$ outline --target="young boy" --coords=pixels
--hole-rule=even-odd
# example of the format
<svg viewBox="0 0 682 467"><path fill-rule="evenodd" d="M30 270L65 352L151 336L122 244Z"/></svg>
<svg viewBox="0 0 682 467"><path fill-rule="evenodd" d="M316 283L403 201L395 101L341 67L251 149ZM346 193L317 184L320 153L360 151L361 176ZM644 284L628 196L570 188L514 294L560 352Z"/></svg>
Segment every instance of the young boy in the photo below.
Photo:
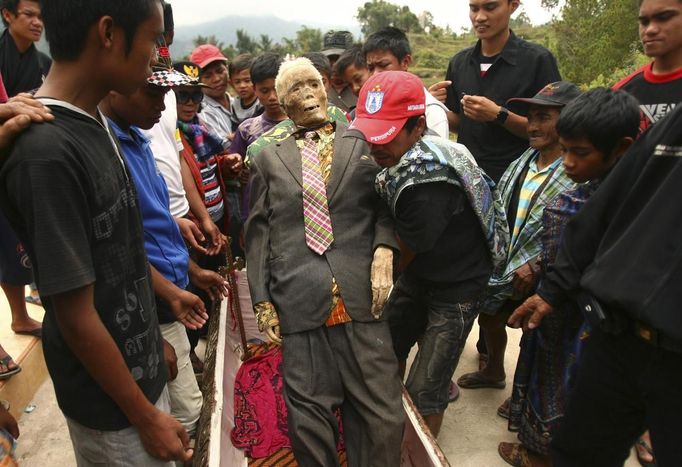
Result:
<svg viewBox="0 0 682 467"><path fill-rule="evenodd" d="M165 95L171 88L191 82L190 78L173 70L154 71L147 84L128 97L112 91L101 103L102 111L107 117L122 149L123 154L136 188L144 228L145 250L151 266L157 313L163 337L174 348L177 359L177 373L174 379L168 383L172 415L183 424L190 435L195 432L202 404L202 397L190 360L190 344L185 329L175 316L189 308L205 311L204 305L199 297L187 291L190 280L195 285L212 294L211 287L215 290L223 290L224 280L215 272L201 269L191 260L177 223L193 223L187 219L175 219L170 211L168 191L163 177L159 174L148 142L140 130L150 128L159 122L164 108Z"/></svg>
<svg viewBox="0 0 682 467"><path fill-rule="evenodd" d="M581 184L576 188L562 192L544 211L541 262L541 283L538 292L517 309L508 322L516 327L524 311L534 304L544 305L546 295L555 306L555 311L533 327L533 332L524 336L522 354L533 357L523 363L520 359L515 378L515 394L519 400L512 400L510 429L514 420L521 444L501 443L498 451L509 464L525 456L533 467L550 465L550 441L561 448L564 462L556 465L616 465L615 459L606 460L613 452L614 443L599 442L599 437L623 429L611 412L603 418L600 433L585 434L585 429L577 429L576 418L593 426L599 426L589 401L596 395L580 392L574 384L576 372L579 386L586 368L595 369L594 361L586 352L599 329L592 328L586 342L582 336L583 316L571 300L558 302L554 296L545 293L547 277L558 264L569 222L596 193L604 180L638 135L639 111L636 99L622 91L597 88L586 92L564 108L557 125L565 172L574 182ZM624 399L612 397L613 404L621 406L613 413L628 413ZM596 398L615 396L613 389L619 385L602 385L604 391ZM600 447L585 457L587 445ZM600 372L612 373L602 360ZM603 217L589 222L600 223L606 221ZM617 271L610 271L610 281Z"/></svg>
<svg viewBox="0 0 682 467"><path fill-rule="evenodd" d="M236 92L238 97L232 100L231 113L231 120L235 130L244 120L260 115L263 111L263 106L257 98L254 91L254 87L251 78L250 69L253 63L254 57L250 54L240 54L234 58L234 60L228 64L229 77L229 81L231 85Z"/></svg>
<svg viewBox="0 0 682 467"><path fill-rule="evenodd" d="M403 31L390 26L381 29L368 37L363 47L367 68L370 75L390 70L407 72L412 62L411 50L408 38ZM425 87L426 103L426 127L442 138L448 139L449 133L447 114L447 108L430 94Z"/></svg>
<svg viewBox="0 0 682 467"><path fill-rule="evenodd" d="M159 460L189 460L192 456L186 430L170 416L162 340L154 307L149 269L144 250L143 235L134 187L114 139L97 105L111 89L128 95L146 82L158 38L163 32L162 7L158 0L124 1L91 0L84 2L54 0L43 3L42 13L53 62L52 70L35 96L51 108L56 119L51 123L32 126L19 136L0 174L2 207L29 253L46 312L43 333L44 353L60 407L65 414L78 464L173 465ZM206 320L192 311L190 318L202 324Z"/></svg>
<svg viewBox="0 0 682 467"><path fill-rule="evenodd" d="M355 45L344 52L335 63L334 68L335 74L343 79L346 84L351 87L353 94L358 95L362 86L370 75L366 65L364 54L360 45Z"/></svg>

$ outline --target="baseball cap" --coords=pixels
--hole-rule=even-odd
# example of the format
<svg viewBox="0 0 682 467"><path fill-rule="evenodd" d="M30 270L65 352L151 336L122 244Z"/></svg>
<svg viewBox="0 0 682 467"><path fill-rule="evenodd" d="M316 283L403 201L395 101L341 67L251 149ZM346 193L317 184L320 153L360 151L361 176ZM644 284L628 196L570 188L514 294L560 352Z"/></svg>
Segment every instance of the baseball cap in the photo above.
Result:
<svg viewBox="0 0 682 467"><path fill-rule="evenodd" d="M392 141L402 129L408 119L413 116L423 115L425 111L425 90L422 82L416 75L402 71L385 71L372 76L362 87L358 98L356 110L356 117L349 128L360 131L364 136L367 142L373 144L386 144Z"/></svg>
<svg viewBox="0 0 682 467"><path fill-rule="evenodd" d="M329 30L324 36L322 53L327 56L341 55L342 53L353 45L353 36L351 32L347 31L339 31Z"/></svg>
<svg viewBox="0 0 682 467"><path fill-rule="evenodd" d="M218 47L212 44L204 44L195 48L190 55L190 61L198 65L201 70L211 63L218 60L227 63L228 59L224 56Z"/></svg>
<svg viewBox="0 0 682 467"><path fill-rule="evenodd" d="M190 77L173 69L169 69L167 70L157 70L153 72L151 76L147 78L147 83L153 85L161 87L193 86L197 85L197 80Z"/></svg>
<svg viewBox="0 0 682 467"><path fill-rule="evenodd" d="M581 92L579 88L573 83L566 81L559 81L548 84L544 87L532 98L512 98L507 101L507 106L513 111L516 109L527 113L529 105L533 105L563 107L577 97Z"/></svg>
<svg viewBox="0 0 682 467"><path fill-rule="evenodd" d="M188 86L205 87L204 84L199 82L199 76L200 72L199 67L197 64L190 61L180 61L174 63L173 66L174 71L187 77L190 81L182 85Z"/></svg>

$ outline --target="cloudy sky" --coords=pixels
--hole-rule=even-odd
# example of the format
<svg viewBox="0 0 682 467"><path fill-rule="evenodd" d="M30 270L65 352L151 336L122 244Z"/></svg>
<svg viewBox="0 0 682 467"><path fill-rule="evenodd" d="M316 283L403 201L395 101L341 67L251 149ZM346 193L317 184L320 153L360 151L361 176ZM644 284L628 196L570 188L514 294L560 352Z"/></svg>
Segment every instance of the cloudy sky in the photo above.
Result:
<svg viewBox="0 0 682 467"><path fill-rule="evenodd" d="M352 25L358 21L354 17L357 11L367 0L295 0L291 1L279 0L259 0L247 1L225 0L169 0L173 7L176 25L187 25L201 23L230 15L260 15L271 14L287 20L293 20L304 23L308 21L338 25ZM448 24L456 31L463 27L469 27L468 10L468 2L464 0L394 0L390 3L407 5L416 15L425 10L433 14L435 23L440 26ZM535 24L543 23L551 19L552 13L548 12L540 7L540 0L522 0L522 8ZM236 10L236 5L249 9Z"/></svg>

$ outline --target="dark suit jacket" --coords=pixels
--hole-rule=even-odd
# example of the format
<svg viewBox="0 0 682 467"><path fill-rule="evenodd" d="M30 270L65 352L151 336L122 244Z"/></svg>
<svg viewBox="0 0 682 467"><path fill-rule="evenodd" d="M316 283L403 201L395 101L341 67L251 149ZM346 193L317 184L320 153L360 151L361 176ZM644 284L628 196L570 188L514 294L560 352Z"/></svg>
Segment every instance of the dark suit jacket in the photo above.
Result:
<svg viewBox="0 0 682 467"><path fill-rule="evenodd" d="M252 180L249 217L246 224L246 244L247 272L253 304L265 301L272 302L278 311L282 333L287 334L309 330L323 325L329 315L331 307L331 280L335 277L348 313L355 321L374 321L370 312L371 300L370 268L374 250L379 245L396 246L393 225L386 207L374 190L374 179L380 169L371 157L364 141L350 136L343 136L348 126L337 123L331 174L327 194L334 237L330 250L319 256L306 245L303 218L302 183L302 165L300 153L293 136L267 147L254 159L250 169Z"/></svg>

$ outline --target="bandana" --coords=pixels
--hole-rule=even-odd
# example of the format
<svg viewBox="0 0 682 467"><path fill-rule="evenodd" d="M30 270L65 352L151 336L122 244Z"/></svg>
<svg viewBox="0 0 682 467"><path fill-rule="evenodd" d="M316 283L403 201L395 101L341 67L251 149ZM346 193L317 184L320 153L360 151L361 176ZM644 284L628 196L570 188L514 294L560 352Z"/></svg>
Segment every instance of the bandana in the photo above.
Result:
<svg viewBox="0 0 682 467"><path fill-rule="evenodd" d="M199 161L204 161L208 159L212 156L220 154L224 152L222 141L217 135L206 128L202 122L195 116L192 122L183 122L178 119L177 126L187 138L191 145Z"/></svg>
<svg viewBox="0 0 682 467"><path fill-rule="evenodd" d="M377 192L388 204L391 211L395 216L395 208L400 195L405 188L423 183L444 182L458 186L463 190L480 223L489 248L494 271L500 271L505 265L509 240L509 232L505 214L500 197L494 187L494 183L479 167L474 164L466 154L467 149L463 146L438 137L424 136L401 158L397 165L383 170L377 175L375 183Z"/></svg>

